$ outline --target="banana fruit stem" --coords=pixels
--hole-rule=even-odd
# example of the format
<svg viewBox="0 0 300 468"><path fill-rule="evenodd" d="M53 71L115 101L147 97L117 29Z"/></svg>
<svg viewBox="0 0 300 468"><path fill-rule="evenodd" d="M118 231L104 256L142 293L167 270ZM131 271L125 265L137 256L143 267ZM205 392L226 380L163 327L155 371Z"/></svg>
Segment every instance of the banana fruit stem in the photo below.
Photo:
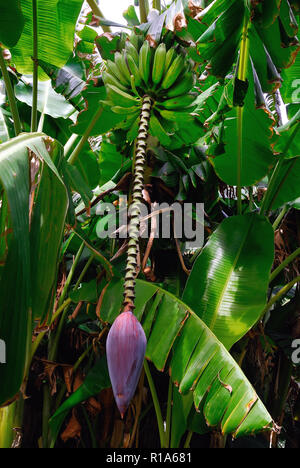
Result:
<svg viewBox="0 0 300 468"><path fill-rule="evenodd" d="M130 208L129 237L127 260L124 288L124 305L126 310L134 310L135 289L136 279L137 257L140 222L140 206L142 202L142 194L144 179L144 171L146 159L146 152L148 132L152 105L152 100L147 94L143 98L141 113L139 124L139 128L136 145L136 150L134 170L134 176L132 196L132 203Z"/></svg>

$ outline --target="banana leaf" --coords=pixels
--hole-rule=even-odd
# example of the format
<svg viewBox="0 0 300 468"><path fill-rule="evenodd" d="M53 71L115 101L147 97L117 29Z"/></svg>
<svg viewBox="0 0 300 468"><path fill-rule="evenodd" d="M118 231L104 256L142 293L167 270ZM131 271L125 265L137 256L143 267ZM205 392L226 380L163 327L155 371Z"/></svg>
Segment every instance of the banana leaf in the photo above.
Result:
<svg viewBox="0 0 300 468"><path fill-rule="evenodd" d="M231 348L233 344L248 332L257 321L266 303L270 272L274 259L274 232L272 226L265 217L254 213L227 218L223 221L213 234L196 260L187 282L183 296L183 301L189 305L214 333L227 349Z"/></svg>
<svg viewBox="0 0 300 468"><path fill-rule="evenodd" d="M212 156L211 160L215 168L217 175L226 183L230 185L247 186L255 184L267 174L276 161L271 149L274 121L270 113L264 108L256 108L253 73L250 68L248 75L249 86L247 92L244 102L244 106L234 106L226 115L220 144L224 145L224 154L214 155L214 145L208 149L208 153Z"/></svg>
<svg viewBox="0 0 300 468"><path fill-rule="evenodd" d="M170 293L153 284L137 279L135 314L142 324L148 340L146 358L152 361L158 370L162 371L168 367L173 382L184 396L192 392L194 405L197 410L202 406L208 428L220 428L223 434L232 434L236 437L273 428L272 418L258 397L254 389L235 361L222 344L207 326L192 310L189 306ZM100 317L104 322L113 323L120 310L122 302L122 280L113 279L107 288L104 295L100 313Z"/></svg>
<svg viewBox="0 0 300 468"><path fill-rule="evenodd" d="M38 58L59 67L64 66L73 50L74 36L76 23L84 0L49 0L46 2L43 0L37 0L37 20L38 42ZM32 58L33 52L33 25L32 2L27 0L20 0L20 4L25 21L24 29L20 38L16 46L11 49L12 55L12 61L20 73L27 74L32 74L33 66ZM39 75L40 79L48 79L45 73L39 68Z"/></svg>
<svg viewBox="0 0 300 468"><path fill-rule="evenodd" d="M271 208L274 209L281 207L287 203L295 201L300 195L300 157L285 160L282 165L279 172L276 175L276 182L270 192Z"/></svg>
<svg viewBox="0 0 300 468"><path fill-rule="evenodd" d="M0 0L0 9L1 13L0 18L0 42L9 48L15 46L19 39L23 31L25 21L24 16L21 9L20 0L11 0L8 2L5 0Z"/></svg>
<svg viewBox="0 0 300 468"><path fill-rule="evenodd" d="M57 259L62 237L67 207L67 193L50 156L52 150L57 150L57 142L47 140L45 135L41 133L23 134L0 145L0 184L1 188L0 235L0 336L6 346L6 363L0 365L0 405L13 398L20 388L24 375L27 351L31 342L32 324L31 316L40 318L46 316L54 298L57 269Z"/></svg>

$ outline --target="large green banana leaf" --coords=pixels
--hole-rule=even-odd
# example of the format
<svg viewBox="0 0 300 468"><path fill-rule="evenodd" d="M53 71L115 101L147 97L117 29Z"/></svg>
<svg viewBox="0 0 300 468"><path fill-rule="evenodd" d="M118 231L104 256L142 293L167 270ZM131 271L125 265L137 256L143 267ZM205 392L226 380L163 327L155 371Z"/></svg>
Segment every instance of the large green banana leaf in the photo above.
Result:
<svg viewBox="0 0 300 468"><path fill-rule="evenodd" d="M27 346L30 342L32 329L31 310L34 316L45 316L50 305L55 285L58 251L60 247L67 206L67 193L49 154L53 150L59 150L58 144L41 133L23 134L7 142L0 145L0 185L1 189L0 234L0 338L6 343L6 363L0 365L0 405L12 398L18 391L23 380ZM35 206L29 202L35 188Z"/></svg>
<svg viewBox="0 0 300 468"><path fill-rule="evenodd" d="M138 280L136 290L136 305L135 314L141 322L145 331L148 341L146 356L161 372L168 366L172 380L183 394L187 394L192 390L194 403L197 410L201 405L208 426L220 428L224 434L232 434L236 437L243 435L257 432L272 427L273 423L271 417L258 397L254 389L245 376L236 362L222 344L200 318L185 304L172 294L153 284ZM104 295L100 313L101 320L112 323L120 311L122 300L122 281L115 279L109 285Z"/></svg>
<svg viewBox="0 0 300 468"><path fill-rule="evenodd" d="M5 0L0 0L0 42L7 47L11 47L15 46L21 35L24 27L24 17L21 10L20 4L20 0L11 0L8 2Z"/></svg>
<svg viewBox="0 0 300 468"><path fill-rule="evenodd" d="M59 256L68 206L68 197L66 188L48 152L55 154L55 160L63 156L63 147L58 143L49 138L44 138L34 142L28 146L34 153L38 157L41 164L41 172L39 184L32 217L30 233L31 263L31 299L32 311L34 319L38 319L42 322L49 314L55 298L57 273Z"/></svg>
<svg viewBox="0 0 300 468"><path fill-rule="evenodd" d="M63 66L67 61L73 50L75 27L84 0L37 0L37 20L38 42L38 58L59 67ZM32 15L33 2L26 0L20 0L22 10L25 20L25 26L22 34L16 46L11 50L12 54L12 60L15 64L18 71L24 74L32 74L33 63L31 58L33 54L33 13ZM39 68L39 75L41 79L48 79L43 71Z"/></svg>
<svg viewBox="0 0 300 468"><path fill-rule="evenodd" d="M222 143L224 143L224 153L216 156L212 150L212 162L219 177L229 185L248 186L255 184L265 176L276 161L271 150L271 140L273 129L274 121L265 108L256 108L253 74L251 68L249 68L248 78L249 85L243 107L239 106L235 106L227 113L225 118L222 139Z"/></svg>
<svg viewBox="0 0 300 468"><path fill-rule="evenodd" d="M245 215L236 216L225 219L214 232L195 262L183 295L183 299L206 324L224 345L228 349L243 336L257 322L266 303L270 272L274 259L274 232L272 226L265 217L254 213Z"/></svg>

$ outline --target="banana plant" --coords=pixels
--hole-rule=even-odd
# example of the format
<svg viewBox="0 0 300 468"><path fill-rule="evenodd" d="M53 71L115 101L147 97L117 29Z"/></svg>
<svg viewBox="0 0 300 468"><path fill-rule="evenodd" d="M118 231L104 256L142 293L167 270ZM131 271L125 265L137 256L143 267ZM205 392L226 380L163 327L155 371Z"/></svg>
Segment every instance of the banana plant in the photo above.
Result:
<svg viewBox="0 0 300 468"><path fill-rule="evenodd" d="M114 61L107 60L107 69L103 76L107 92L107 99L106 104L111 104L111 110L118 114L131 116L122 128L129 131L131 139L135 136L135 129L137 125L136 148L134 159L134 174L130 212L128 253L124 286L124 310L115 322L109 333L107 343L107 359L114 393L117 404L123 417L135 392L141 371L146 348L146 339L142 328L132 315L134 307L139 230L140 206L143 197L144 173L146 162L147 139L149 132L160 140L165 141L169 137L164 129L167 121L163 116L165 112L172 112L179 108L188 113L192 109L191 105L195 99L195 95L189 92L196 81L190 64L186 61L182 53L177 53L174 47L170 47L168 51L164 43L160 43L154 52L146 39L141 45L141 37L133 33L126 41L123 53L115 52Z"/></svg>

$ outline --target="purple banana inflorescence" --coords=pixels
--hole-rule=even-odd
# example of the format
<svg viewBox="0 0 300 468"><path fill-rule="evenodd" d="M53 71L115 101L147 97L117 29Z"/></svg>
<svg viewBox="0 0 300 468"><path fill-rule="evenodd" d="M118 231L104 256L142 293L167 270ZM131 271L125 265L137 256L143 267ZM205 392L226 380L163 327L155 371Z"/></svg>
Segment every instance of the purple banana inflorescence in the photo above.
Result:
<svg viewBox="0 0 300 468"><path fill-rule="evenodd" d="M143 329L140 323L131 311L127 309L116 318L113 324L108 335L106 346L109 373L116 403L123 419L123 417L135 392L142 368L145 355L147 340Z"/></svg>

